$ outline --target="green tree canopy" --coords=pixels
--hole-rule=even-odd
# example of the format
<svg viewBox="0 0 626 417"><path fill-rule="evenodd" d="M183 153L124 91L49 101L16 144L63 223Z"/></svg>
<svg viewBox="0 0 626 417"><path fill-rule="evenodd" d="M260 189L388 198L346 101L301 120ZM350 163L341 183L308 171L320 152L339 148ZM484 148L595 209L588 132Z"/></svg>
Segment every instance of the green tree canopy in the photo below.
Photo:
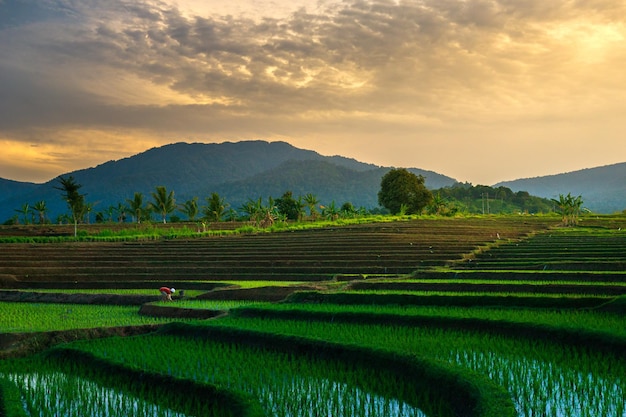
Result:
<svg viewBox="0 0 626 417"><path fill-rule="evenodd" d="M381 180L381 188L378 194L378 200L380 205L388 209L392 214L396 214L400 213L401 209L406 209L406 214L417 214L432 201L433 195L424 185L425 180L423 176L414 174L403 168L391 169Z"/></svg>
<svg viewBox="0 0 626 417"><path fill-rule="evenodd" d="M224 198L217 193L213 192L210 197L206 198L207 204L203 210L204 218L209 221L217 222L221 221L228 206Z"/></svg>
<svg viewBox="0 0 626 417"><path fill-rule="evenodd" d="M163 223L167 223L166 219L168 214L172 212L176 209L176 205L174 197L174 191L171 191L168 193L165 186L156 186L156 192L152 192L153 202L150 203L151 208L162 215L162 219Z"/></svg>
<svg viewBox="0 0 626 417"><path fill-rule="evenodd" d="M70 210L74 225L74 235L77 236L77 223L82 217L86 208L85 203L85 194L81 194L77 191L83 186L76 182L72 175L68 177L57 177L60 183L60 187L53 187L56 189L63 191L63 198L67 203Z"/></svg>
<svg viewBox="0 0 626 417"><path fill-rule="evenodd" d="M577 196L575 197L568 193L567 196L560 194L558 200L552 198L552 200L558 207L562 215L562 221L565 226L575 226L577 223L577 219L580 213L581 207L583 203L582 196Z"/></svg>
<svg viewBox="0 0 626 417"><path fill-rule="evenodd" d="M281 198L276 199L275 204L277 209L280 214L284 215L287 219L292 220L298 220L302 217L304 205L302 204L301 199L295 200L291 191L286 191Z"/></svg>
<svg viewBox="0 0 626 417"><path fill-rule="evenodd" d="M189 221L194 221L199 212L198 197L193 197L192 199L185 202L179 207L179 211L188 217Z"/></svg>
<svg viewBox="0 0 626 417"><path fill-rule="evenodd" d="M142 218L148 210L144 208L143 194L139 192L135 192L133 198L134 199L127 199L126 201L130 210L133 214L134 219L138 224L141 223Z"/></svg>

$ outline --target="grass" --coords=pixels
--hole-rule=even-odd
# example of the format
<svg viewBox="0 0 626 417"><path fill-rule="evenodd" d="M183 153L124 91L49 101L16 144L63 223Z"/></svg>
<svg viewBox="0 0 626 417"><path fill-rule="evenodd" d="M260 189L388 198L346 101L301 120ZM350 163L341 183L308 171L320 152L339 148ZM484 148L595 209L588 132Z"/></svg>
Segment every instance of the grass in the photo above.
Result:
<svg viewBox="0 0 626 417"><path fill-rule="evenodd" d="M42 332L56 330L65 330L106 327L129 326L152 324L162 324L172 321L170 319L139 316L137 306L108 306L64 304L43 304L0 302L0 333L21 332Z"/></svg>
<svg viewBox="0 0 626 417"><path fill-rule="evenodd" d="M270 255L291 247L298 233L268 235L269 233L312 228L325 229L297 242L303 247L292 258L309 257L311 241L324 242L325 236L342 236L336 247L355 245L354 253L360 253L365 235L372 243L404 245L400 257L417 256L406 250L409 241L413 249L434 242L456 248L459 242L479 248L469 255L473 262L440 264L430 268L422 268L413 276L364 274L368 279L360 281L398 283L502 285L533 284L538 286L573 285L567 293L543 294L540 288L535 293L477 292L370 291L345 291L345 279L361 277L356 270L337 271L337 282L327 285L327 292L313 293L299 302L277 304L189 299L204 292L184 291L189 298L159 305L194 309L231 310L231 317L196 323L205 329L220 328L264 332L272 337L288 335L344 346L359 346L423 358L490 379L508 390L519 416L625 416L626 364L622 354L602 349L601 342L612 338L618 344L626 338L626 319L624 315L624 297L588 297L590 287L625 286L618 270L608 279L606 271L535 271L525 271L513 266L514 262L543 262L553 255L550 246L569 247L583 259L602 258L603 239L609 238L619 246L625 235L615 227L605 227L602 219L584 219L594 227L553 229L545 233L537 231L556 218L540 219L486 216L474 219L418 218L411 229L398 225L409 218L383 218L390 223L383 228L357 227L365 219L297 225L279 225L270 229L257 230L248 226L227 233L263 234L246 243L245 249L258 256L248 262L256 265ZM109 307L68 305L0 303L0 332L48 330L160 323L171 321L138 316L136 307ZM182 256L190 253L202 258L214 254L213 246L200 255L200 235L184 235L182 230L157 237L164 240L183 236L181 240L151 244L139 242L123 245L123 254L132 246L157 246L164 250L178 249L171 259L181 259L181 265L195 262ZM94 341L85 344L122 355L136 344L140 359L119 358L130 366L141 368L144 354L154 338L116 339L117 348ZM217 356L168 335L161 354L181 358L194 355ZM244 289L268 286L281 286L301 283L292 281L262 281L256 281L218 280ZM91 294L158 294L156 290L99 290L62 291ZM229 360L195 369L195 379L229 366ZM244 239L205 239L217 245L229 240L227 254L236 254ZM438 326L433 318L465 321L469 326ZM552 335L578 334L581 344L562 339L557 346ZM112 231L110 236L100 235L102 239L143 239L131 234L123 236ZM365 233L340 235L343 224ZM612 249L605 260L621 262L618 249ZM218 257L198 269L210 276L204 268L231 258ZM610 300L616 300L604 311L590 308ZM179 370L154 366L153 372L173 373ZM425 305L427 298L435 298L448 305ZM366 316L383 317L386 322L367 321ZM329 301L341 302L341 297L349 298L350 305L333 304ZM324 262L336 250L319 253ZM402 303L406 305L375 305L376 301ZM473 264L481 262L490 267L488 273ZM505 239L493 241L497 230ZM528 240L523 237L523 230L530 230ZM553 268L559 268L562 263L551 261ZM420 279L430 273L436 279ZM467 305L455 307L456 299ZM248 365L260 369L267 364ZM295 262L285 267L292 272ZM528 220L533 226L520 226ZM495 300L499 305L485 306ZM533 328L534 333L520 330Z"/></svg>
<svg viewBox="0 0 626 417"><path fill-rule="evenodd" d="M52 293L75 294L100 295L104 294L119 295L145 295L160 296L158 288L152 289L51 289L21 289L18 291L25 292ZM207 291L197 290L185 290L185 297L194 297L205 293Z"/></svg>
<svg viewBox="0 0 626 417"><path fill-rule="evenodd" d="M344 344L354 344L376 348L384 347L393 351L421 356L448 363L485 375L506 388L515 402L518 415L524 417L539 415L550 417L568 416L591 417L602 415L620 416L625 410L623 399L626 392L626 381L621 379L626 372L626 364L618 359L589 351L568 348L547 342L464 331L453 331L434 328L397 327L390 323L382 325L364 325L340 323L285 320L227 318L210 324L274 333L301 336Z"/></svg>
<svg viewBox="0 0 626 417"><path fill-rule="evenodd" d="M506 321L516 323L528 323L602 332L626 338L626 318L621 315L587 310L561 310L489 308L474 307L470 308L460 307L399 306L389 305L346 305L324 304L273 304L271 305L259 305L253 307L261 312L258 316L263 317L263 311L309 312L367 314L385 314L406 317L439 317L468 318L495 321Z"/></svg>
<svg viewBox="0 0 626 417"><path fill-rule="evenodd" d="M186 300L176 300L173 302L168 302L160 301L153 304L160 306L178 308L203 309L204 310L228 310L243 307L260 307L269 303L258 301L239 301L235 300L233 301L211 300L185 299Z"/></svg>

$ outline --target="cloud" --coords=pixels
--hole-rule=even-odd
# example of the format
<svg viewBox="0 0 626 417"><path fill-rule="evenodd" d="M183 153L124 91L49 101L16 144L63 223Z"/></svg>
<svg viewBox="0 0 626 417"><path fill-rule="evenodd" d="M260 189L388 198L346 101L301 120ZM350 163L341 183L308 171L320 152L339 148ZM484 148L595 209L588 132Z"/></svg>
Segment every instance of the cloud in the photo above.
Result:
<svg viewBox="0 0 626 417"><path fill-rule="evenodd" d="M558 2L535 0L422 0L326 1L313 7L300 7L276 16L194 13L194 8L161 1L129 1L62 0L44 2L33 20L13 20L11 25L0 24L0 129L15 139L32 137L33 129L104 131L126 129L129 133L153 131L156 136L241 137L313 135L317 129L334 138L361 132L372 142L392 131L398 140L414 141L416 131L425 134L444 127L457 133L485 126L499 126L504 129L525 123L560 123L569 120L608 118L617 121L616 108L623 108L626 58L626 5L620 1L601 0ZM55 132L39 141L63 141Z"/></svg>

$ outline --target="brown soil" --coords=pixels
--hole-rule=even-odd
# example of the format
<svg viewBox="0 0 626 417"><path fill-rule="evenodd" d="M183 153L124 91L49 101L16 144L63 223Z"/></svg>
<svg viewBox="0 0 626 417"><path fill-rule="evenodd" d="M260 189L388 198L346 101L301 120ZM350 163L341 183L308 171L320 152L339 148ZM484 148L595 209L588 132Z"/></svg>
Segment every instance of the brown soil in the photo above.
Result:
<svg viewBox="0 0 626 417"><path fill-rule="evenodd" d="M130 336L149 333L157 329L162 325L143 325L141 326L129 326L106 328L78 329L61 331L18 333L0 333L0 359L26 356L37 353L59 344L66 343L77 340L101 338L115 336Z"/></svg>
<svg viewBox="0 0 626 417"><path fill-rule="evenodd" d="M26 291L12 291L0 290L0 301L43 303L78 304L111 305L139 305L150 302L158 301L161 296L139 295L96 294L45 293Z"/></svg>
<svg viewBox="0 0 626 417"><path fill-rule="evenodd" d="M223 310L210 310L200 309L182 308L166 306L160 306L152 304L143 304L139 310L139 314L148 316L157 317L195 319L207 319L219 317L227 314L227 312Z"/></svg>
<svg viewBox="0 0 626 417"><path fill-rule="evenodd" d="M214 300L234 300L257 301L275 302L282 301L290 295L297 291L304 291L319 290L318 286L264 286L266 287L248 288L235 288L217 289L198 296L197 299Z"/></svg>

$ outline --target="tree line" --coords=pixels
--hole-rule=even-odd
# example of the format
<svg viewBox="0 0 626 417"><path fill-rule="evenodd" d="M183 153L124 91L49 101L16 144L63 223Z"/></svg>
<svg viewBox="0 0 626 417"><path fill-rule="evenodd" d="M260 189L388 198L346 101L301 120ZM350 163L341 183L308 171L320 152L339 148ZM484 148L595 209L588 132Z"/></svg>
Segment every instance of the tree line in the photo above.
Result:
<svg viewBox="0 0 626 417"><path fill-rule="evenodd" d="M450 216L459 213L475 213L492 214L517 212L544 213L559 211L564 214L564 224L575 224L575 218L581 211L582 197L560 196L560 200L550 200L532 196L524 191L514 192L506 187L492 187L459 183L432 191L426 189L424 176L414 174L403 168L389 170L382 178L378 199L380 207L374 209L356 208L348 201L338 206L333 200L330 204L322 205L318 197L311 193L295 197L291 191L285 191L281 197L249 199L238 208L231 207L222 196L214 192L201 203L198 197L177 203L173 190L167 190L165 186L156 186L149 196L135 191L134 196L100 211L94 212L94 204L86 200L87 194L80 192L82 185L76 182L73 176L58 178L55 188L61 192L62 198L67 204L69 214L60 215L54 223L73 223L75 227L80 223L134 222L139 224L156 220L162 222L185 220L205 225L210 222L231 221L252 221L256 226L263 227L271 226L276 221L293 221L327 219L373 214L428 214ZM15 210L17 214L6 223L52 223L47 217L46 201L41 201L32 205L26 204Z"/></svg>

